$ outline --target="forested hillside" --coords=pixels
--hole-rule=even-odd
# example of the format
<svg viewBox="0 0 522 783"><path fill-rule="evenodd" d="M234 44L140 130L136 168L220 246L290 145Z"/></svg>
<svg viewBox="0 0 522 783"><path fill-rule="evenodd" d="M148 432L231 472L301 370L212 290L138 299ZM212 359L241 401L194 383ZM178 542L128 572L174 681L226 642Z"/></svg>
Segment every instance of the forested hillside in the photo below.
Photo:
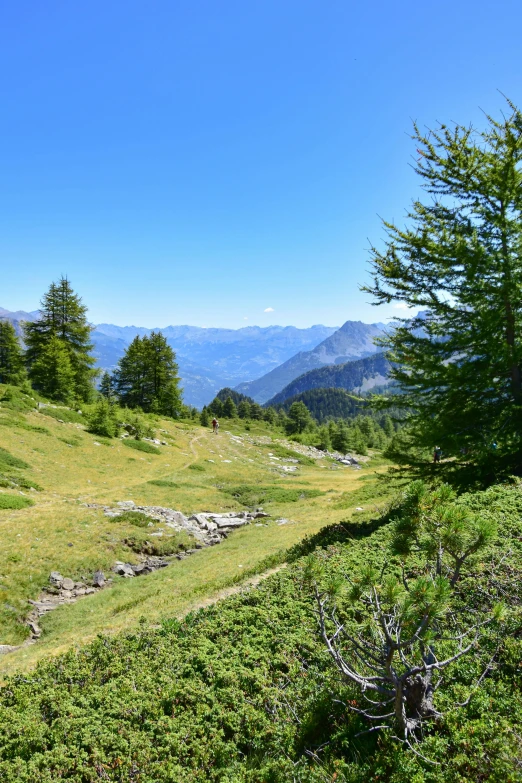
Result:
<svg viewBox="0 0 522 783"><path fill-rule="evenodd" d="M384 324L365 324L359 321L347 321L344 325L312 350L305 352L300 352L273 370L254 381L238 385L237 390L251 397L260 403L265 403L272 398L292 381L304 373L323 366L337 364L373 354L378 350L374 342L375 339L383 334Z"/></svg>
<svg viewBox="0 0 522 783"><path fill-rule="evenodd" d="M290 383L281 391L268 401L268 405L277 405L294 396L313 389L338 388L359 393L369 390L374 386L383 385L388 378L390 363L382 352L356 361L352 361L337 365L331 365L310 371L300 376Z"/></svg>
<svg viewBox="0 0 522 783"><path fill-rule="evenodd" d="M347 392L343 389L331 388L319 388L300 393L288 398L277 406L287 412L295 402L302 402L307 408L315 419L319 422L330 419L348 419L362 412L366 406L364 400Z"/></svg>

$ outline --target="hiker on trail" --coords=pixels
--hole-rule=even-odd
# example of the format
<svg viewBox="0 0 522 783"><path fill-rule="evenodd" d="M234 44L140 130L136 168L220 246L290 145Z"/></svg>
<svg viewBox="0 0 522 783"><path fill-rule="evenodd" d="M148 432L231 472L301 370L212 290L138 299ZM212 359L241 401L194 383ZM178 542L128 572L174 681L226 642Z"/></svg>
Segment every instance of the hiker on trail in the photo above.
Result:
<svg viewBox="0 0 522 783"><path fill-rule="evenodd" d="M441 459L442 451L440 447L436 446L434 450L433 458L433 462L435 463L439 463Z"/></svg>
<svg viewBox="0 0 522 783"><path fill-rule="evenodd" d="M215 417L212 421L212 425L213 431L215 434L218 434L219 427L219 423L217 419Z"/></svg>

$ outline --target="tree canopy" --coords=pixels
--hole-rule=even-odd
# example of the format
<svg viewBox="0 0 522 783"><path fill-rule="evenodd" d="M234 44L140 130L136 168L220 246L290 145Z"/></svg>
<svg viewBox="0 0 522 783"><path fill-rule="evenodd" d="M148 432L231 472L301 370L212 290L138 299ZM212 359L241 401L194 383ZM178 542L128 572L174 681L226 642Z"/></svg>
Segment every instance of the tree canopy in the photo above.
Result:
<svg viewBox="0 0 522 783"><path fill-rule="evenodd" d="M514 471L522 472L522 264L522 114L509 102L510 115L499 120L487 117L486 129L480 132L471 127L441 125L437 130L424 133L415 125L413 137L419 156L414 169L423 183L427 198L415 200L409 212L406 228L385 221L387 240L383 250L372 248L373 283L362 289L374 295L376 305L396 301L421 312L410 318L399 319L396 328L380 341L393 364L389 371L405 393L401 398L391 394L388 402L408 410L409 430L416 445L431 448L438 444L447 455Z"/></svg>
<svg viewBox="0 0 522 783"><path fill-rule="evenodd" d="M61 399L70 399L77 398L83 401L89 401L93 393L93 382L97 372L93 368L95 360L91 353L93 348L90 338L92 328L86 318L87 309L79 296L75 294L68 279L63 277L56 283L52 283L41 301L40 317L36 321L24 323L24 337L26 345L26 352L25 356L30 379L38 390L57 399L57 393ZM48 375L48 373L60 373L60 378ZM71 370L65 368L67 361ZM60 340L61 348L57 344L56 340Z"/></svg>

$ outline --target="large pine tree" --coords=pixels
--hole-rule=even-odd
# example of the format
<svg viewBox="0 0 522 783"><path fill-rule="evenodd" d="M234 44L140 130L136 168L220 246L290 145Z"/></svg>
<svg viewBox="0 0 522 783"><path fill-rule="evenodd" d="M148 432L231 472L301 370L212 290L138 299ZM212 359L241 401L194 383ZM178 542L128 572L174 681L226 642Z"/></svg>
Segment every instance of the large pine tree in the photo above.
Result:
<svg viewBox="0 0 522 783"><path fill-rule="evenodd" d="M25 371L22 350L13 326L9 321L0 319L0 383L6 384L19 385L25 380Z"/></svg>
<svg viewBox="0 0 522 783"><path fill-rule="evenodd" d="M115 385L121 404L131 408L139 407L146 412L150 411L174 417L179 416L182 406L181 391L179 385L178 369L174 352L160 332L153 332L148 336L136 336L119 362L115 375Z"/></svg>
<svg viewBox="0 0 522 783"><path fill-rule="evenodd" d="M446 455L515 472L522 473L522 113L510 103L510 115L498 121L488 116L486 128L481 132L459 125L423 133L415 126L414 139L418 157L415 169L429 198L414 201L406 228L386 222L387 240L384 250L373 249L373 285L364 288L376 298L376 304L398 301L420 312L416 317L402 319L382 342L394 364L390 374L407 394L390 401L408 411L408 430L415 445L432 448L439 446Z"/></svg>
<svg viewBox="0 0 522 783"><path fill-rule="evenodd" d="M67 348L65 342L53 334L47 342L42 345L37 357L31 366L31 379L35 388L47 397L55 401L69 404L74 401L75 393L75 373L70 358L70 352Z"/></svg>
<svg viewBox="0 0 522 783"><path fill-rule="evenodd" d="M90 401L93 391L93 381L97 373L93 368L95 360L91 353L93 346L90 339L92 329L86 318L87 309L79 296L75 294L67 278L62 277L57 283L52 283L41 301L40 317L37 321L23 325L26 347L26 360L30 379L38 390L46 393L42 384L41 361L44 354L57 355L56 339L60 341L67 354L72 374L66 373L71 378L68 398ZM61 386L57 379L48 378L44 385L52 388L56 385ZM51 363L49 367L55 366Z"/></svg>

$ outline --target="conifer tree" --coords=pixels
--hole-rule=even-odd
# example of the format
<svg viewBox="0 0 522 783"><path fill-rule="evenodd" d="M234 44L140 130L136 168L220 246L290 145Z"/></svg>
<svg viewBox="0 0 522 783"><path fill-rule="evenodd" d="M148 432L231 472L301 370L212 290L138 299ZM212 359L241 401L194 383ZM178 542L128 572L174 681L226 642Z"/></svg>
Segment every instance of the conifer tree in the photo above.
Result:
<svg viewBox="0 0 522 783"><path fill-rule="evenodd" d="M100 384L99 390L100 394L104 397L110 402L114 401L116 394L114 380L112 376L106 371L105 371L102 377Z"/></svg>
<svg viewBox="0 0 522 783"><path fill-rule="evenodd" d="M263 420L264 414L263 408L257 402L253 402L250 406L250 417L255 420L259 420L259 421Z"/></svg>
<svg viewBox="0 0 522 783"><path fill-rule="evenodd" d="M13 326L8 320L0 320L0 383L5 384L20 385L25 379L25 371L22 350Z"/></svg>
<svg viewBox="0 0 522 783"><path fill-rule="evenodd" d="M178 367L175 360L174 352L160 332L153 332L148 336L136 336L119 362L114 377L116 390L122 404L132 408L139 407L146 412L153 412L173 417L178 417L182 409L181 391L179 387Z"/></svg>
<svg viewBox="0 0 522 783"><path fill-rule="evenodd" d="M218 418L223 416L223 404L221 400L217 397L209 404L209 409L213 416Z"/></svg>
<svg viewBox="0 0 522 783"><path fill-rule="evenodd" d="M240 419L246 419L250 418L251 408L250 403L246 400L241 400L238 405L237 408L238 415Z"/></svg>
<svg viewBox="0 0 522 783"><path fill-rule="evenodd" d="M223 407L223 416L226 418L237 418L237 411L236 406L231 397L229 396L225 401Z"/></svg>
<svg viewBox="0 0 522 783"><path fill-rule="evenodd" d="M340 421L334 429L331 438L331 442L334 449L344 455L350 448L354 448L352 440L350 437L350 431L344 421Z"/></svg>
<svg viewBox="0 0 522 783"><path fill-rule="evenodd" d="M287 430L289 434L299 434L309 427L312 422L312 419L310 414L304 403L300 401L295 401L291 406L288 412L288 419Z"/></svg>
<svg viewBox="0 0 522 783"><path fill-rule="evenodd" d="M275 409L271 406L265 409L263 417L266 422L271 425L274 425L277 419L277 413Z"/></svg>
<svg viewBox="0 0 522 783"><path fill-rule="evenodd" d="M465 455L465 460L522 474L522 265L520 261L522 242L522 113L508 101L511 114L498 121L488 116L485 130L478 132L471 127L442 125L435 131L424 133L415 125L413 137L419 156L415 169L429 198L414 201L406 228L386 222L387 240L384 250L372 249L373 284L363 288L374 296L377 304L398 301L420 313L401 320L381 342L394 364L390 374L406 394L389 396L389 403L408 411L407 424L415 445L432 449L437 444L448 457Z"/></svg>
<svg viewBox="0 0 522 783"><path fill-rule="evenodd" d="M200 414L200 423L203 427L207 427L209 425L210 419L208 408L204 406Z"/></svg>
<svg viewBox="0 0 522 783"><path fill-rule="evenodd" d="M143 408L145 397L145 385L146 367L144 346L140 336L136 336L126 349L125 353L119 361L114 376L114 381L116 390L122 405L132 409L138 407Z"/></svg>
<svg viewBox="0 0 522 783"><path fill-rule="evenodd" d="M95 360L91 353L93 346L90 339L92 329L86 318L87 309L79 296L75 294L67 278L62 277L58 283L52 283L41 301L40 317L37 321L24 323L24 335L26 346L26 361L28 368L29 377L37 389L43 393L41 369L43 356L50 370L52 366L63 368L63 361L56 359L60 353L55 342L57 338L67 353L72 375L66 373L55 379L49 378L44 383L50 388L59 388L63 399L62 383L66 376L70 378L70 385L66 395L68 399L78 398L83 401L90 401L93 393L93 381L97 373L93 368ZM50 356L54 356L55 360L50 361Z"/></svg>
<svg viewBox="0 0 522 783"><path fill-rule="evenodd" d="M47 342L41 345L37 357L31 366L31 378L35 387L45 396L58 402L70 403L74 400L75 380L75 371L71 362L71 355L64 341L56 336L51 336Z"/></svg>

